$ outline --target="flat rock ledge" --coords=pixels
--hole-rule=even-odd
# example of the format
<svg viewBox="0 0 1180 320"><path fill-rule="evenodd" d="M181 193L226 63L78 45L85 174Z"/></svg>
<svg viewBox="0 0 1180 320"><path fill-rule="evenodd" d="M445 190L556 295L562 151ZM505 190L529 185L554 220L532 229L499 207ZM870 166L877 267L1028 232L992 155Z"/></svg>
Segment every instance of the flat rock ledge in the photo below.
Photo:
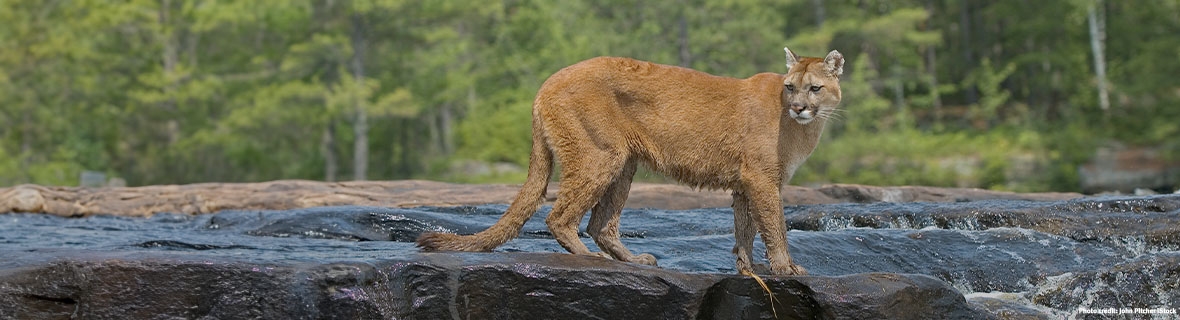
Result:
<svg viewBox="0 0 1180 320"><path fill-rule="evenodd" d="M0 212L37 212L63 216L86 216L98 214L145 217L160 213L201 214L233 209L248 210L283 210L314 207L348 205L394 207L447 206L510 203L519 189L519 185L489 184L456 184L421 180L326 182L298 180L281 180L256 183L204 183L200 184L94 188L21 185L0 189ZM1014 193L976 189L909 186L893 187L835 184L814 188L787 186L782 193L784 204L814 204L892 202L955 202L996 199L1052 201L1083 197L1078 193ZM716 190L697 190L679 185L636 183L631 189L627 208L687 209L729 207L732 201L728 192ZM552 183L548 195L548 201L554 201L558 183Z"/></svg>
<svg viewBox="0 0 1180 320"><path fill-rule="evenodd" d="M327 263L236 261L190 254L43 252L5 263L0 270L0 319L109 319L183 318L192 319L840 319L986 319L995 317L970 303L948 284L926 275L871 273L832 277L764 277L774 296L774 303L751 277L715 274L690 274L616 262L604 259L551 253L499 253L425 254L379 261L347 261Z"/></svg>

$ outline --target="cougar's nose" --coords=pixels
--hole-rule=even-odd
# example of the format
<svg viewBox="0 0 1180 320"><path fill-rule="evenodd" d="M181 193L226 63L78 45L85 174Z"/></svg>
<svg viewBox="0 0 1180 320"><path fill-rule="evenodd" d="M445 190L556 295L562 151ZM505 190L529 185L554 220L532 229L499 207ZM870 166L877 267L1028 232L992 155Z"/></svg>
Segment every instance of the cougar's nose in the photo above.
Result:
<svg viewBox="0 0 1180 320"><path fill-rule="evenodd" d="M797 114L801 114L803 111L807 110L807 108L804 104L798 103L790 103L789 106L790 110Z"/></svg>

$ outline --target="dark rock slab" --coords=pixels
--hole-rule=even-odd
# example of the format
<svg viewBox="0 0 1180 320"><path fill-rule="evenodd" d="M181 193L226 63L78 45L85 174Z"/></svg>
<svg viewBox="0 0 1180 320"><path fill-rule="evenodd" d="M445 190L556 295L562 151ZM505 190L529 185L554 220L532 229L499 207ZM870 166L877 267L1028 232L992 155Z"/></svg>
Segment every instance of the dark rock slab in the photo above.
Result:
<svg viewBox="0 0 1180 320"><path fill-rule="evenodd" d="M959 293L942 282L924 275L900 274L863 274L835 277L766 277L777 302L773 311L766 293L749 277L714 274L690 274L566 254L528 253L498 254L422 254L386 260L307 263L270 263L219 258L207 255L157 253L151 254L99 253L64 251L40 252L21 260L20 266L0 269L0 319L155 318L378 319L767 319L855 319L870 318L921 319L933 314L945 318L980 319L990 315L968 304Z"/></svg>
<svg viewBox="0 0 1180 320"><path fill-rule="evenodd" d="M773 301L760 286L750 279L733 277L724 279L710 288L698 319L927 319L933 317L941 319L991 319L992 315L967 303L958 291L931 277L911 274L865 273L836 277L795 277L770 279L767 284L774 296Z"/></svg>
<svg viewBox="0 0 1180 320"><path fill-rule="evenodd" d="M145 319L165 317L196 318L296 318L308 312L304 297L299 292L288 289L297 272L294 268L279 266L249 266L217 260L208 262L177 259L173 257L142 258L130 255L69 253L72 258L0 271L0 318L11 319Z"/></svg>

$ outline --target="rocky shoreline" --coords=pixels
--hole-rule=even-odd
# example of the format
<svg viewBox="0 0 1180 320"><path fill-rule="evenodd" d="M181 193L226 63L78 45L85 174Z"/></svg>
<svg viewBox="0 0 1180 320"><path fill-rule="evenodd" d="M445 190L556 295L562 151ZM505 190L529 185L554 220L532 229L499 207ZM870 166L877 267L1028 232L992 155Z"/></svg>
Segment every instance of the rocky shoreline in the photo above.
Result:
<svg viewBox="0 0 1180 320"><path fill-rule="evenodd" d="M130 318L438 319L442 318L735 319L852 319L877 318L1042 319L1095 316L1078 314L1080 308L1178 308L1180 300L1180 195L1087 197L1076 194L1019 194L970 189L836 185L813 188L788 188L786 213L794 259L813 272L810 276L764 277L775 299L771 300L752 278L732 274L732 222L727 193L661 185L638 185L623 219L624 242L637 251L657 253L662 269L565 254L544 231L545 206L525 227L520 238L491 253L417 253L411 240L426 229L473 233L494 222L517 187L504 185L458 185L424 181L334 183L279 181L266 183L85 189L20 186L0 190L0 213L0 280L0 319ZM722 208L686 210L678 206L709 206Z"/></svg>
<svg viewBox="0 0 1180 320"><path fill-rule="evenodd" d="M21 185L0 189L0 212L35 212L71 217L100 214L145 217L160 213L206 214L226 210L281 210L316 207L350 205L392 207L446 206L510 203L520 188L516 185L490 184L457 184L422 180L327 182L300 180L281 180L259 183L212 183L131 187L51 187L35 185ZM786 186L783 191L784 204L792 205L809 204L893 202L954 202L995 199L1052 201L1079 198L1083 194L1071 193L1016 193L964 188L920 187L916 186L884 187L858 185L834 184L813 188ZM714 190L696 190L681 185L637 183L632 186L626 208L687 209L729 207L732 201L728 192ZM547 194L548 205L556 198L557 183L552 183Z"/></svg>

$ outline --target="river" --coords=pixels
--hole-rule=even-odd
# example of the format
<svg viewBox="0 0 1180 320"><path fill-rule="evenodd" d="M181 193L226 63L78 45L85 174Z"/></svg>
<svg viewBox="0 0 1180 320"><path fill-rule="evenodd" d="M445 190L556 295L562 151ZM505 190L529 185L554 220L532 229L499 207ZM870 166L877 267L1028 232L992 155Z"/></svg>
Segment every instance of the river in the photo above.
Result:
<svg viewBox="0 0 1180 320"><path fill-rule="evenodd" d="M889 203L786 206L789 230L790 255L813 275L834 276L871 272L927 274L947 282L975 303L999 305L996 312L1020 312L1054 317L1076 315L1079 308L1180 308L1180 195L1091 198L1060 202L997 200L948 203ZM12 268L60 251L160 252L261 261L307 261L376 260L416 253L413 241L422 230L473 233L492 225L507 208L503 204L486 206L399 208L345 206L279 211L228 211L202 215L158 214L148 219L101 215L77 218L25 213L0 215L0 256L0 268ZM661 267L688 273L734 273L732 210L725 208L687 210L627 209L622 216L623 242L633 251L655 254ZM497 252L564 252L550 236L543 222L550 208L544 206L524 227L520 237L498 248ZM765 248L756 240L755 256L761 258ZM582 239L591 248L597 248L584 232Z"/></svg>

